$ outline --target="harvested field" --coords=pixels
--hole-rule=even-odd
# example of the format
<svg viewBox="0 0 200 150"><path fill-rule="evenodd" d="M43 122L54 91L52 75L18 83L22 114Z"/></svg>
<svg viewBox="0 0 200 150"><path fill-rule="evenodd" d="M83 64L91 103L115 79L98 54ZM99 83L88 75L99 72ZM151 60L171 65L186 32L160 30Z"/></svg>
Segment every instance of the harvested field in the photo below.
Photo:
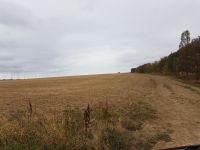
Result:
<svg viewBox="0 0 200 150"><path fill-rule="evenodd" d="M92 120L91 124L92 139L89 138L87 143L96 148L100 141L107 149L112 149L113 145L101 140L110 137L110 133L120 137L113 140L119 142L119 148L128 149L155 149L200 143L200 88L179 82L168 77L142 74L134 74L127 73L123 74L111 74L103 75L81 76L53 78L22 80L0 81L0 114L1 118L0 125L0 135L1 139L0 144L5 145L5 132L8 139L9 137L8 131L4 129L7 122L7 127L18 128L11 125L20 118L26 119L26 115L30 110L29 102L31 102L33 113L38 114L31 119L35 125L39 113L41 117L44 115L48 118L57 117L62 113L66 111L70 107L79 109L80 127L81 125L81 119L84 110L89 103L92 110L91 115ZM63 139L58 141L65 143L66 136L58 133L64 131L56 127L52 136L57 136L56 139ZM51 119L47 119L49 123L56 124ZM52 143L45 139L47 144ZM100 117L103 111L103 118ZM43 141L43 136L39 136ZM22 143L14 141L17 144ZM108 115L104 115L105 111ZM24 150L27 145L23 143L25 146ZM17 131L20 131L19 127ZM125 141L129 141L127 144ZM102 119L104 120L102 124Z"/></svg>

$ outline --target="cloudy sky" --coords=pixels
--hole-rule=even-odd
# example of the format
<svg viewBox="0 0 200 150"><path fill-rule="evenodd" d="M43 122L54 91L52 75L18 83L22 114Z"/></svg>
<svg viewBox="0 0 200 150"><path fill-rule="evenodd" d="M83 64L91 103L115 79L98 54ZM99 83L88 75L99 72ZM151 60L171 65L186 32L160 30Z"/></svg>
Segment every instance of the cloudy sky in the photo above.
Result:
<svg viewBox="0 0 200 150"><path fill-rule="evenodd" d="M51 76L74 75L99 73L124 72L128 72L131 67L135 67L141 64L159 59L159 58L177 50L180 39L180 35L182 31L189 29L193 38L200 33L200 0L106 0L0 0L0 78L15 78L32 77Z"/></svg>

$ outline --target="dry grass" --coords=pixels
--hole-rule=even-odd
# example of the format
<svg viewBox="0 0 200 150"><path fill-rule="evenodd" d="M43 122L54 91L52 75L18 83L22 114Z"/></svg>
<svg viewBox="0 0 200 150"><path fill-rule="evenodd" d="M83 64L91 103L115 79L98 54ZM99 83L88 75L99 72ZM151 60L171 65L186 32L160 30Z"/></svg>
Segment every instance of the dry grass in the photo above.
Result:
<svg viewBox="0 0 200 150"><path fill-rule="evenodd" d="M88 103L92 103L105 102L108 98L111 103L117 100L122 101L134 96L134 93L130 91L134 82L132 79L135 78L127 75L116 74L118 75L104 75L88 76L76 77L58 78L36 79L30 80L26 80L0 81L0 109L1 113L11 113L21 109L22 110L26 107L29 100L33 103L33 108L46 113L52 113L52 110L57 111L62 111L65 106L70 105L83 107Z"/></svg>
<svg viewBox="0 0 200 150"><path fill-rule="evenodd" d="M167 89L173 94L174 94L174 92L172 88L172 87L165 83L162 85Z"/></svg>
<svg viewBox="0 0 200 150"><path fill-rule="evenodd" d="M29 110L23 115L17 118L13 118L13 120L6 120L2 126L0 126L0 149L17 149L22 150L37 149L44 150L48 149L57 150L96 150L103 150L101 149L110 150L119 150L142 149L147 150L152 148L157 142L162 141L166 141L166 136L169 140L169 133L165 132L161 132L155 131L153 135L144 134L145 132L143 131L145 122L154 119L156 119L154 110L150 108L150 106L143 102L133 104L132 108L136 110L135 111L131 109L125 109L128 113L121 112L117 115L114 109L108 108L107 103L99 109L95 106L93 106L93 111L94 113L90 112L90 116L92 120L91 122L86 119L85 116L84 110L79 110L81 109L69 106L64 110L62 114L53 115L52 118L48 117L48 119L45 115L36 113ZM140 124L139 128L134 128L134 130L130 130L129 128L125 127L121 124L120 120L124 119L124 115L128 116L135 124ZM30 102L29 104L30 110L32 105ZM88 106L86 110L87 112L90 108ZM138 132L140 135L135 134ZM87 121L87 127L85 124ZM134 142L132 141L134 138Z"/></svg>
<svg viewBox="0 0 200 150"><path fill-rule="evenodd" d="M170 122L165 122L172 119L164 114L170 115L172 111L167 111L175 104L167 105L166 109L160 109L159 101L164 104L171 101L160 100L157 94L157 90L166 83L162 83L160 77L136 74L111 74L109 75L101 75L74 77L38 79L26 80L0 81L0 149L16 149L20 150L35 149L57 149L61 150L68 149L81 149L86 150L91 149L103 149L107 150L114 149L138 149L145 150L152 149L158 143L169 142L171 133L168 129ZM84 113L89 103L90 105L90 113L89 117L84 117ZM176 90L173 86L174 94L169 96L176 96ZM180 111L175 106L174 112ZM176 129L174 125L171 129ZM175 117L172 113L171 117ZM160 94L166 90L163 90Z"/></svg>

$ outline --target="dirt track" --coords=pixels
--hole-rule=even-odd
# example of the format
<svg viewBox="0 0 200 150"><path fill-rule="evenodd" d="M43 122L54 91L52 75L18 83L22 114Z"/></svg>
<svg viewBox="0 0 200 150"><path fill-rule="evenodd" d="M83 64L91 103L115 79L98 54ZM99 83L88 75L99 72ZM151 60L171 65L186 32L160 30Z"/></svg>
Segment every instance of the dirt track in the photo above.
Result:
<svg viewBox="0 0 200 150"><path fill-rule="evenodd" d="M10 81L0 81L0 113L3 114L12 113L21 109L26 109L28 100L31 100L38 111L47 112L51 112L55 109L59 111L68 104L78 105L78 106L82 107L89 103L95 103L107 100L112 104L118 107L131 101L142 100L149 102L157 111L160 118L157 123L170 128L173 132L171 134L172 141L168 143L160 143L156 145L155 149L160 148L193 144L200 144L200 89L189 85L187 85L167 77L139 74L111 74L109 75L100 75L76 77L57 78Z"/></svg>
<svg viewBox="0 0 200 150"><path fill-rule="evenodd" d="M198 88L192 87L170 79L166 77L159 77L151 76L151 78L155 81L157 86L155 88L152 93L152 100L154 107L158 110L159 114L162 119L164 124L169 124L173 132L171 136L172 138L172 142L165 144L163 144L163 143L158 146L165 147L170 147L175 146L195 144L199 144L200 142L200 91Z"/></svg>

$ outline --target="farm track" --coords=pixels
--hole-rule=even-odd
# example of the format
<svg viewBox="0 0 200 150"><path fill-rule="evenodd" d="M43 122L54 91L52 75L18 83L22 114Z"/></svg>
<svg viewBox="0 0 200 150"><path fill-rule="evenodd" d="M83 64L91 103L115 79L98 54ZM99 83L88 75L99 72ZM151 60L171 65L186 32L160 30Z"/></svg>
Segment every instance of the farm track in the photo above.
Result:
<svg viewBox="0 0 200 150"><path fill-rule="evenodd" d="M183 87L187 85L183 85L181 86L176 84L177 81L172 80L168 79L165 77L159 77L155 78L158 85L156 89L154 89L154 96L155 98L153 102L154 107L155 107L163 121L160 121L164 124L168 124L173 131L171 135L172 141L168 143L162 143L158 144L156 148L171 147L179 145L182 145L199 144L200 142L200 100L199 89L197 89L188 85L191 88L185 88Z"/></svg>
<svg viewBox="0 0 200 150"><path fill-rule="evenodd" d="M145 101L151 104L154 109L155 108L160 119L156 121L158 125L163 127L170 128L172 141L168 143L161 142L156 145L154 149L192 144L200 144L200 89L174 80L167 77L150 75L140 74L115 74L101 75L85 76L73 77L51 78L27 80L5 81L0 81L0 115L5 116L14 113L22 111L27 109L27 106L29 99L37 110L46 114L61 112L69 104L74 106L85 107L89 103L93 105L107 101L115 108L119 108L135 101Z"/></svg>

